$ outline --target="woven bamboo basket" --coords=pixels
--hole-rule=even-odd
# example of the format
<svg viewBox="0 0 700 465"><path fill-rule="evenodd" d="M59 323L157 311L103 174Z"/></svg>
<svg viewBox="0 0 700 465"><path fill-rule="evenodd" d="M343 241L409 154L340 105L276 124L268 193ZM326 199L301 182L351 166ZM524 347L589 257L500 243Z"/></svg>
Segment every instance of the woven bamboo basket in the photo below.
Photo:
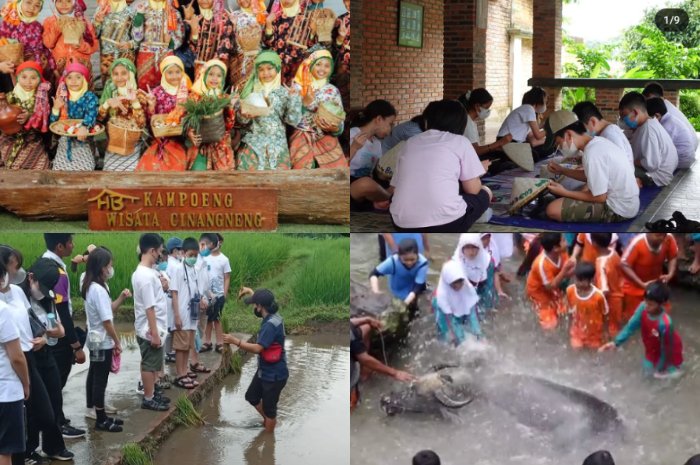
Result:
<svg viewBox="0 0 700 465"><path fill-rule="evenodd" d="M151 127L154 137L159 138L170 137L174 137L181 136L183 131L182 125L177 125L167 124L166 122L167 114L161 114L159 115L154 115L151 119Z"/></svg>
<svg viewBox="0 0 700 465"><path fill-rule="evenodd" d="M125 156L131 155L134 151L141 138L141 129L135 128L122 120L116 119L110 119L107 125L108 141L107 151L120 155Z"/></svg>
<svg viewBox="0 0 700 465"><path fill-rule="evenodd" d="M68 18L58 24L62 27L61 28L65 44L74 45L79 45L85 31L85 24L82 20L75 18Z"/></svg>
<svg viewBox="0 0 700 465"><path fill-rule="evenodd" d="M225 137L225 124L223 110L220 111L212 115L202 117L200 124L199 133L202 139L200 143L205 144L219 142Z"/></svg>
<svg viewBox="0 0 700 465"><path fill-rule="evenodd" d="M236 39L238 44L243 52L257 52L260 48L262 37L262 31L260 27L256 22L239 29L236 33Z"/></svg>
<svg viewBox="0 0 700 465"><path fill-rule="evenodd" d="M22 43L13 43L0 46L0 61L11 61L15 66L19 66L24 60L24 48Z"/></svg>
<svg viewBox="0 0 700 465"><path fill-rule="evenodd" d="M271 113L272 109L271 107L265 107L255 106L244 100L240 102L241 106L241 111L254 117L260 117L267 116Z"/></svg>
<svg viewBox="0 0 700 465"><path fill-rule="evenodd" d="M332 33L336 19L336 14L331 9L323 8L314 12L314 17L316 24L316 34L317 32L319 42L331 42L332 38Z"/></svg>
<svg viewBox="0 0 700 465"><path fill-rule="evenodd" d="M317 112L317 117L323 118L326 121L333 124L334 126L339 127L344 121L345 117L344 115L340 116L333 113L328 110L323 103L319 105Z"/></svg>

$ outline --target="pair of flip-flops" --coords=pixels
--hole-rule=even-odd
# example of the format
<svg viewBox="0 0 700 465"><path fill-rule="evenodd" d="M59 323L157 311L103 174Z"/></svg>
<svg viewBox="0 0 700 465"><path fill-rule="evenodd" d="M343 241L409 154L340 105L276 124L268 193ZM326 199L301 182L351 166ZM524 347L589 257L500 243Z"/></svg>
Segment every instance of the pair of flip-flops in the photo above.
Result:
<svg viewBox="0 0 700 465"><path fill-rule="evenodd" d="M651 232L682 233L696 233L700 232L700 222L687 219L680 211L675 211L672 215L672 219L668 220L658 220L654 222L649 222L645 224L645 228Z"/></svg>

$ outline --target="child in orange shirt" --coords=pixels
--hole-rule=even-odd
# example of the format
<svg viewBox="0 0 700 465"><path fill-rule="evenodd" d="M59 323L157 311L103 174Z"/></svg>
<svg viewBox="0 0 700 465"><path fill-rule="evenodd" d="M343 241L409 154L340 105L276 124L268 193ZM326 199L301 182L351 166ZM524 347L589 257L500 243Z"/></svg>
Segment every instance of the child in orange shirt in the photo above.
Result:
<svg viewBox="0 0 700 465"><path fill-rule="evenodd" d="M614 234L609 233L590 233L591 244L597 249L598 257L595 263L596 270L594 284L605 296L608 306L609 311L608 318L608 332L611 338L615 337L622 326L624 294L622 289L623 277L621 259L617 252L609 247Z"/></svg>
<svg viewBox="0 0 700 465"><path fill-rule="evenodd" d="M665 284L671 281L675 275L677 268L677 260L678 248L675 240L672 235L665 233L645 233L637 236L630 242L622 257L622 270L626 278L623 283L624 305L622 322L626 323L635 312L644 299L644 293L647 285L658 280ZM664 265L668 260L668 273L664 274ZM667 311L671 308L667 307Z"/></svg>
<svg viewBox="0 0 700 465"><path fill-rule="evenodd" d="M576 240L572 255L577 261L584 261L594 263L601 253L595 246L592 241L592 235L595 233L577 233ZM611 235L611 239L609 248L613 250L618 239L617 234L613 233Z"/></svg>
<svg viewBox="0 0 700 465"><path fill-rule="evenodd" d="M91 55L98 51L99 45L93 25L83 16L86 9L84 0L54 0L57 14L46 19L43 25L43 43L51 52L56 62L58 76L62 74L67 64L78 62L91 70Z"/></svg>
<svg viewBox="0 0 700 465"><path fill-rule="evenodd" d="M569 261L565 246L562 242L562 235L558 233L543 233L540 238L540 244L543 250L534 261L527 278L526 295L531 301L535 310L538 314L540 324L543 329L550 330L556 328L558 316L566 312L560 285L565 278L571 275L574 265L574 261Z"/></svg>
<svg viewBox="0 0 700 465"><path fill-rule="evenodd" d="M580 262L575 269L575 284L568 286L566 294L569 313L573 315L573 320L570 331L570 341L573 349L585 348L598 349L603 343L604 316L608 314L608 307L604 294L592 284L596 274L595 265L590 262Z"/></svg>

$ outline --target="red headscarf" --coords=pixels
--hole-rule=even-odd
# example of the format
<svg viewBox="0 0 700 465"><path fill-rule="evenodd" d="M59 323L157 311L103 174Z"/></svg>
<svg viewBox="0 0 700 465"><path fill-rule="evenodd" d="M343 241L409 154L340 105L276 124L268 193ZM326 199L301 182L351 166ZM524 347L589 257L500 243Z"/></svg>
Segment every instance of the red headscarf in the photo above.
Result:
<svg viewBox="0 0 700 465"><path fill-rule="evenodd" d="M66 66L62 77L60 81L64 81L67 75L72 72L78 72L82 74L87 82L90 83L91 79L90 72L88 68L82 64L78 62L72 62Z"/></svg>
<svg viewBox="0 0 700 465"><path fill-rule="evenodd" d="M43 72L41 65L37 62L33 61L25 61L17 67L15 71L15 75L17 76L23 71L27 69L32 69L36 71L39 75L41 79L41 82L46 82L42 74Z"/></svg>

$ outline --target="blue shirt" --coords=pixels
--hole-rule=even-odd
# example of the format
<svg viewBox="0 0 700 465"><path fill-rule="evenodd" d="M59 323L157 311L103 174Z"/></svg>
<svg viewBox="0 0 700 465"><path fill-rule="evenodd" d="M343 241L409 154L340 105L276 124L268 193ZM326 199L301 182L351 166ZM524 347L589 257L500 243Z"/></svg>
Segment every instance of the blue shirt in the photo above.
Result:
<svg viewBox="0 0 700 465"><path fill-rule="evenodd" d="M418 123L409 120L394 127L388 137L382 139L382 155L401 142L409 139L414 136L423 132Z"/></svg>
<svg viewBox="0 0 700 465"><path fill-rule="evenodd" d="M286 352L284 351L285 337L284 323L282 317L277 313L268 316L263 319L259 333L257 337L257 343L266 349L274 343L280 344L283 348L281 360L275 363L269 363L264 360L262 355L258 355L258 369L257 376L264 381L279 381L287 379L289 375L286 360Z"/></svg>
<svg viewBox="0 0 700 465"><path fill-rule="evenodd" d="M415 285L421 285L426 283L427 274L429 269L429 261L421 254L418 255L418 260L412 268L406 268L404 264L400 261L398 254L394 254L378 265L375 270L378 274L392 277L389 282L392 293L394 296L403 300L408 296L413 289Z"/></svg>

